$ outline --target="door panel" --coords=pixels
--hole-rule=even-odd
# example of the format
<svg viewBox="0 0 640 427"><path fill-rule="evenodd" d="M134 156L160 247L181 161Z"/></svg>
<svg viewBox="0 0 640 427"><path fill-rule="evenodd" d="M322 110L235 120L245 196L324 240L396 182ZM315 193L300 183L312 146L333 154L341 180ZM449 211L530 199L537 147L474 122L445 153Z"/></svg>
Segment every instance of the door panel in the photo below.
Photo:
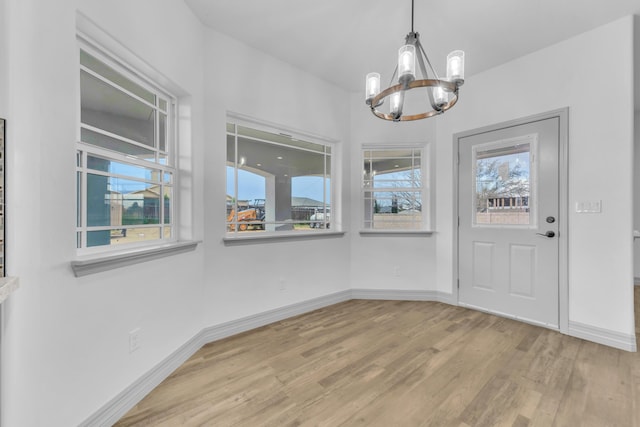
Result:
<svg viewBox="0 0 640 427"><path fill-rule="evenodd" d="M558 233L560 221L559 214L559 119L555 117L463 137L458 140L460 157L458 202L459 212L458 255L459 299L460 304L554 328L558 328L559 318L558 295ZM546 217L554 217L554 223L547 222Z"/></svg>

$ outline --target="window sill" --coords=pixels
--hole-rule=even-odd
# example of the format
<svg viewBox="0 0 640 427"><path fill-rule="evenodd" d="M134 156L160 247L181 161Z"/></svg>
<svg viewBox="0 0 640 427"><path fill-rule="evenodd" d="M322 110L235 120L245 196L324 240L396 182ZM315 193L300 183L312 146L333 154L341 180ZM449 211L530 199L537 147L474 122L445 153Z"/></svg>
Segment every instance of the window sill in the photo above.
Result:
<svg viewBox="0 0 640 427"><path fill-rule="evenodd" d="M148 248L139 248L121 251L114 253L94 255L81 257L71 262L71 266L76 277L102 272L126 266L140 263L152 260L195 250L196 247L200 241L181 241Z"/></svg>
<svg viewBox="0 0 640 427"><path fill-rule="evenodd" d="M278 232L278 234L273 234L245 235L236 237L224 236L223 241L225 245L229 245L259 243L264 243L287 240L309 240L325 238L334 238L343 237L346 233L343 231L330 231L326 232L296 232L294 233Z"/></svg>
<svg viewBox="0 0 640 427"><path fill-rule="evenodd" d="M435 233L435 231L429 230L360 230L359 233L362 236L406 236L415 237L426 236L430 236Z"/></svg>

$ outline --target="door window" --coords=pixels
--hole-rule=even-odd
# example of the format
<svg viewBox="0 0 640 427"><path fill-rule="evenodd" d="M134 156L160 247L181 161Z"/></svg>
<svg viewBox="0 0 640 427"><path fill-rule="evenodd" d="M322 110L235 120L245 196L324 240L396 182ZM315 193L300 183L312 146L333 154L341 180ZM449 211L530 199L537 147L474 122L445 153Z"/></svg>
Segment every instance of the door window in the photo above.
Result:
<svg viewBox="0 0 640 427"><path fill-rule="evenodd" d="M531 136L515 140L494 142L477 146L473 150L473 190L474 198L473 226L532 226L535 220L532 214L535 202L534 191L534 168L535 138Z"/></svg>

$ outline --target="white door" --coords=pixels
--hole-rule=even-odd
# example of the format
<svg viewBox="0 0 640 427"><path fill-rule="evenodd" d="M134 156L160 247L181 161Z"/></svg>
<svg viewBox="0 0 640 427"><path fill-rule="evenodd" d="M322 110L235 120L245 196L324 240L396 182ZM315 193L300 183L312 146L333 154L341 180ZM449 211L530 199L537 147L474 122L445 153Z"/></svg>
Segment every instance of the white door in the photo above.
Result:
<svg viewBox="0 0 640 427"><path fill-rule="evenodd" d="M553 328L559 327L559 279L558 275L559 245L559 199L559 117L554 117L465 136L458 139L459 156L458 203L459 215L458 250L459 304L465 306Z"/></svg>

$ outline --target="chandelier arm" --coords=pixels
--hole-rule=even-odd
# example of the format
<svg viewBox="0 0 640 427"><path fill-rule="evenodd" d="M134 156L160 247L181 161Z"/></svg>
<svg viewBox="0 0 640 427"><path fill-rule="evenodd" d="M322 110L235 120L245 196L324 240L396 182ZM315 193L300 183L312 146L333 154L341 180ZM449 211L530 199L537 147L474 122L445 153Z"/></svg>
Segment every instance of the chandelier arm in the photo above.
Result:
<svg viewBox="0 0 640 427"><path fill-rule="evenodd" d="M425 66L423 55L420 54L420 51L425 52L421 49L421 45L419 39L416 40L416 44L418 47L417 58L419 67L424 79L428 79L429 75Z"/></svg>
<svg viewBox="0 0 640 427"><path fill-rule="evenodd" d="M394 70L393 74L390 80L388 87L391 87L396 78L396 77L398 73L398 66L396 63L396 66Z"/></svg>
<svg viewBox="0 0 640 427"><path fill-rule="evenodd" d="M418 39L416 43L424 56L424 57L436 80L440 80L440 79L437 73L431 63L422 45ZM420 57L420 55L417 56ZM425 78L427 77L426 75Z"/></svg>

